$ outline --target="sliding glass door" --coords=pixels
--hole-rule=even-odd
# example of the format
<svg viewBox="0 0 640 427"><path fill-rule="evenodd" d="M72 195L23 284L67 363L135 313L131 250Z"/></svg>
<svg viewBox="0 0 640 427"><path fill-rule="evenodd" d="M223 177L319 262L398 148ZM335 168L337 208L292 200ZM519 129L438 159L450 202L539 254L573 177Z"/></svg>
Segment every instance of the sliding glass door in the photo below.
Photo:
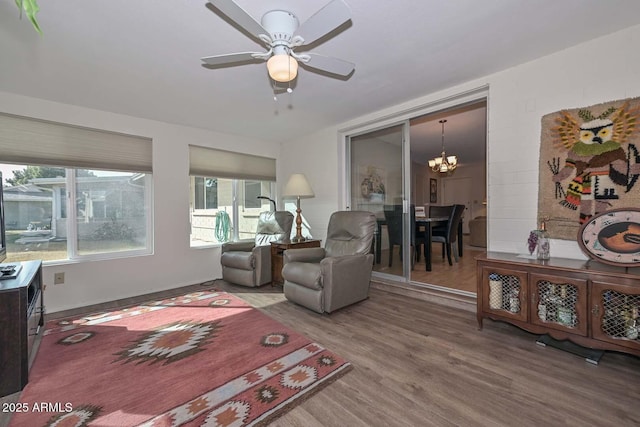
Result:
<svg viewBox="0 0 640 427"><path fill-rule="evenodd" d="M408 154L408 123L403 122L396 125L349 136L347 152L349 169L348 176L349 201L351 210L361 210L373 212L379 221L374 243L375 264L373 269L376 274L394 276L394 280L408 280L410 256L402 256L410 250L405 231L408 227L408 182L404 165L409 163L404 159Z"/></svg>

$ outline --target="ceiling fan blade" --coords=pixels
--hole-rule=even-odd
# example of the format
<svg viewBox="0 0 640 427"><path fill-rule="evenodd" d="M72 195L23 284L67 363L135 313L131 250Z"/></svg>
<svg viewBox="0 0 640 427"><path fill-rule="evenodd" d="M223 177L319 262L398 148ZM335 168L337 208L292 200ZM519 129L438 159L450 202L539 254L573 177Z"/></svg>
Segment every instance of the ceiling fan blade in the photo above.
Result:
<svg viewBox="0 0 640 427"><path fill-rule="evenodd" d="M236 53L204 57L200 59L208 65L213 65L213 66L230 64L242 62L253 61L260 60L253 56L255 52L239 52L241 53Z"/></svg>
<svg viewBox="0 0 640 427"><path fill-rule="evenodd" d="M355 70L355 64L344 60L311 53L308 53L309 60L302 64L309 67L330 73L343 76L347 76Z"/></svg>
<svg viewBox="0 0 640 427"><path fill-rule="evenodd" d="M262 34L269 34L259 22L257 21L243 9L232 0L208 0L213 6L244 29L256 37Z"/></svg>
<svg viewBox="0 0 640 427"><path fill-rule="evenodd" d="M341 0L333 0L313 15L299 27L295 34L301 36L304 40L304 44L307 45L315 41L351 19L351 12L348 6Z"/></svg>

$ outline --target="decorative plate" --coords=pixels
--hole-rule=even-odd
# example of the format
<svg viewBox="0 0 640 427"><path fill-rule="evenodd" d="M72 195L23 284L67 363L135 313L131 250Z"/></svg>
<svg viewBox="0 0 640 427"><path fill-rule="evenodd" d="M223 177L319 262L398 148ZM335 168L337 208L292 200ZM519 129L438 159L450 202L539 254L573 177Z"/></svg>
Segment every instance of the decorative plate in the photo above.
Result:
<svg viewBox="0 0 640 427"><path fill-rule="evenodd" d="M614 265L632 267L640 266L640 209L634 208L624 208L607 211L593 217L581 226L578 235L578 242L582 250L590 257L601 262Z"/></svg>

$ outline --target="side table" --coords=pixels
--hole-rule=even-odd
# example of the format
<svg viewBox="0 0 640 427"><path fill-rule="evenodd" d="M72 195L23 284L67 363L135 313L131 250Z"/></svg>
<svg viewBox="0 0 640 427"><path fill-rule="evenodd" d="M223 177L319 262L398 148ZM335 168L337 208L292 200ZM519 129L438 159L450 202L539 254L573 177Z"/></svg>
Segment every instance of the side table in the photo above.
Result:
<svg viewBox="0 0 640 427"><path fill-rule="evenodd" d="M302 242L271 242L271 260L272 286L275 284L283 284L284 280L282 276L283 260L283 254L286 249L295 249L316 247L320 247L321 241L319 240L306 240Z"/></svg>

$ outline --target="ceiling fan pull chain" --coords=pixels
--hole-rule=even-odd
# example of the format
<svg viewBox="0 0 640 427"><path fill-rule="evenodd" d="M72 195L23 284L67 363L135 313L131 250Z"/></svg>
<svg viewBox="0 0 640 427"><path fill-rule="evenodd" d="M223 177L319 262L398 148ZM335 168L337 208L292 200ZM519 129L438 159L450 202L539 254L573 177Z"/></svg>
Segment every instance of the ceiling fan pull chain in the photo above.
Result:
<svg viewBox="0 0 640 427"><path fill-rule="evenodd" d="M273 98L275 103L276 102L278 101L276 89L276 84L275 80L271 80L272 82L272 87L274 95ZM277 110L276 108L276 112L277 114Z"/></svg>
<svg viewBox="0 0 640 427"><path fill-rule="evenodd" d="M290 80L289 78L288 84L287 93L292 94L293 90L291 87L291 80L292 82L291 75L291 61L288 61L289 74ZM289 49L288 52L289 56L291 53L291 49Z"/></svg>

